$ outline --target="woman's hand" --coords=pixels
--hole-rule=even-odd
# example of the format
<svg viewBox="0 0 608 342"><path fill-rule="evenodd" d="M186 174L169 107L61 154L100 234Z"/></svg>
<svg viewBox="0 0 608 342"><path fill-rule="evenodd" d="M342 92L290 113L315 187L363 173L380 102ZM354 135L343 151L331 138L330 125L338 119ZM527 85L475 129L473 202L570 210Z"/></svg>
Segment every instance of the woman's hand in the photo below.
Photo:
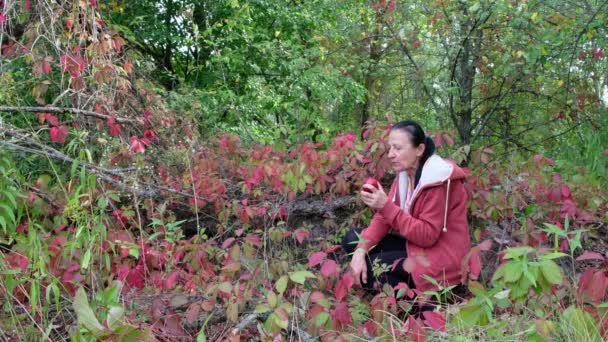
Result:
<svg viewBox="0 0 608 342"><path fill-rule="evenodd" d="M350 265L351 272L354 278L354 281L356 285L362 286L362 283L365 284L367 283L367 266L365 258L366 258L366 251L362 248L357 248L353 254Z"/></svg>
<svg viewBox="0 0 608 342"><path fill-rule="evenodd" d="M369 190L360 192L362 200L368 206L375 209L379 209L383 207L388 199L388 197L380 184L378 184L379 188L375 188L375 187L369 184L365 184L362 188Z"/></svg>

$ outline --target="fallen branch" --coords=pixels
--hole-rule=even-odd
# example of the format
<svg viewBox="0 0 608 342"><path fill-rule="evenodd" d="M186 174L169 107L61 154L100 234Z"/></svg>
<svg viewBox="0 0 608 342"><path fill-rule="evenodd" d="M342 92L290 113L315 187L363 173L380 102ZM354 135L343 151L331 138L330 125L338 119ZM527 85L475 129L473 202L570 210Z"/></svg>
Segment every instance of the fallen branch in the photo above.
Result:
<svg viewBox="0 0 608 342"><path fill-rule="evenodd" d="M19 112L29 112L56 113L68 113L85 116L93 117L99 119L105 120L109 120L112 118L110 115L102 114L91 111L74 108L56 107L32 107L26 106L20 107L0 106L0 112L8 112L12 113ZM126 118L117 117L113 118L114 122L119 123L126 123L139 124L142 122L139 120Z"/></svg>
<svg viewBox="0 0 608 342"><path fill-rule="evenodd" d="M246 328L253 324L259 320L264 320L269 316L270 312L261 313L255 312L248 315L230 331L231 336L236 336L242 332ZM317 339L298 327L292 324L290 324L292 332L296 334L301 342L312 342L317 341Z"/></svg>

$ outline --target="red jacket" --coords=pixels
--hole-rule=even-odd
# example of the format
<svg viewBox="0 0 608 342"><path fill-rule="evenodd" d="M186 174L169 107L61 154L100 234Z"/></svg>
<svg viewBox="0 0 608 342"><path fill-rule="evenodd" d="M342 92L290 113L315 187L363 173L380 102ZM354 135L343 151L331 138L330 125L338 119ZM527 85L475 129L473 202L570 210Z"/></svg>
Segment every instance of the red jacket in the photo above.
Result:
<svg viewBox="0 0 608 342"><path fill-rule="evenodd" d="M470 249L470 240L467 216L467 193L464 186L465 173L453 162L445 160L433 154L425 163L418 186L413 192L408 211L407 204L400 205L400 193L403 198L409 183L407 173L401 172L394 180L388 195L389 199L383 208L377 210L370 224L362 233L363 242L358 246L368 250L390 233L398 234L407 239L406 248L408 257L407 268L412 275L416 288L422 291L438 289L422 275L427 275L433 278L444 287L461 283L461 262Z"/></svg>

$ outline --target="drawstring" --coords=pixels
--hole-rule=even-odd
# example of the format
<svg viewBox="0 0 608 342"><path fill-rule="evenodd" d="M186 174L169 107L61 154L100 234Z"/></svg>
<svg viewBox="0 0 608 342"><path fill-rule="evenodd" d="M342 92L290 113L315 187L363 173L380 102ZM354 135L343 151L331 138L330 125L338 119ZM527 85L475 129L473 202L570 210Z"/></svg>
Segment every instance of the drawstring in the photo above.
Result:
<svg viewBox="0 0 608 342"><path fill-rule="evenodd" d="M449 193L450 185L450 181L451 181L448 177L447 183L446 198L444 216L444 221L443 232L446 233L447 231L447 222L448 204Z"/></svg>

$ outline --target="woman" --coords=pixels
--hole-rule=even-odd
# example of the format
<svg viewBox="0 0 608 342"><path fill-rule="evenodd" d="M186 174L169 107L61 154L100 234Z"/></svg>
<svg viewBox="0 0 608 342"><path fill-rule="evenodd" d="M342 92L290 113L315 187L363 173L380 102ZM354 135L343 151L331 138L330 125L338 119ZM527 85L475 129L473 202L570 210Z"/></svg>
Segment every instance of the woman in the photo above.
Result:
<svg viewBox="0 0 608 342"><path fill-rule="evenodd" d="M438 288L424 276L431 277L443 287L460 284L461 280L461 262L470 249L470 241L467 217L467 195L464 185L465 173L454 162L445 160L434 154L435 147L432 139L426 136L419 124L409 119L395 124L391 129L388 140L389 148L388 156L397 175L387 195L383 189L366 184L360 194L364 203L375 211L371 224L358 235L353 230L346 235L342 245L353 254L350 265L356 283L372 289L375 282L388 283L393 286L402 282L423 292ZM378 279L373 276L372 267L379 262L392 267Z"/></svg>

